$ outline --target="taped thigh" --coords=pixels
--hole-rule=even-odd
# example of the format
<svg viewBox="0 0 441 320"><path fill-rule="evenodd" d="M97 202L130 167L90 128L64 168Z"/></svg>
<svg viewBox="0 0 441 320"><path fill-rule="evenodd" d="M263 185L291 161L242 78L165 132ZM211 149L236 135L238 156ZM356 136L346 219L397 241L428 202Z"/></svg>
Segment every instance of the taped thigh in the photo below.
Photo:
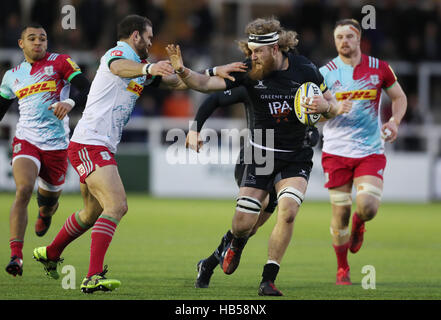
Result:
<svg viewBox="0 0 441 320"><path fill-rule="evenodd" d="M329 192L330 200L331 204L338 206L351 206L352 204L352 197L351 193L334 190L329 190Z"/></svg>
<svg viewBox="0 0 441 320"><path fill-rule="evenodd" d="M261 202L257 199L252 197L246 196L240 196L235 200L237 201L236 208L238 211L246 213L256 214L260 214L261 206Z"/></svg>
<svg viewBox="0 0 441 320"><path fill-rule="evenodd" d="M357 185L357 196L361 194L367 194L375 198L380 201L381 201L382 195L382 189L379 188L369 183L361 183Z"/></svg>
<svg viewBox="0 0 441 320"><path fill-rule="evenodd" d="M294 200L298 203L299 207L301 205L304 199L304 194L300 191L297 189L293 187L286 187L279 191L278 195L277 196L277 200L279 201L284 198L290 198Z"/></svg>

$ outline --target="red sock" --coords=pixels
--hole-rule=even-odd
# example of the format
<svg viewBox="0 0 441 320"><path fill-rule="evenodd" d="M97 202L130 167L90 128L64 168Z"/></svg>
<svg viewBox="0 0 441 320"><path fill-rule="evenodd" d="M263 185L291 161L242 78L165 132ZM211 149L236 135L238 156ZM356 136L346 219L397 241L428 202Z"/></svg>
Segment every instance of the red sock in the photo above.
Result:
<svg viewBox="0 0 441 320"><path fill-rule="evenodd" d="M352 218L353 220L353 225L355 228L355 230L359 229L360 227L364 222L358 215L355 211Z"/></svg>
<svg viewBox="0 0 441 320"><path fill-rule="evenodd" d="M108 248L112 239L117 226L118 221L105 215L101 215L94 225L92 229L91 239L92 237L91 245L90 260L89 271L87 277L89 277L95 274L103 272L103 264L105 255Z"/></svg>
<svg viewBox="0 0 441 320"><path fill-rule="evenodd" d="M11 256L11 257L16 256L21 259L23 259L22 248L23 250L23 240L17 239L10 239L9 244L10 242Z"/></svg>
<svg viewBox="0 0 441 320"><path fill-rule="evenodd" d="M77 212L73 214L68 218L63 226L51 244L46 248L47 254L48 259L53 260L58 260L61 254L67 245L87 231L90 227L82 223L80 220Z"/></svg>
<svg viewBox="0 0 441 320"><path fill-rule="evenodd" d="M338 269L341 268L346 269L349 267L347 259L347 254L350 242L348 240L348 242L342 245L338 245L340 246L333 245L337 258L337 265Z"/></svg>

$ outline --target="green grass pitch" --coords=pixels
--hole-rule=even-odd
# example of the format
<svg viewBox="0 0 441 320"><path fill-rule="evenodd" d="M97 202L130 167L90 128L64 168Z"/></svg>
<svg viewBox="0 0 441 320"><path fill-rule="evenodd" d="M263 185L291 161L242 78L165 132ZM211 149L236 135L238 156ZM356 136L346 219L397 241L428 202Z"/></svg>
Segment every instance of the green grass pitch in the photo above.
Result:
<svg viewBox="0 0 441 320"><path fill-rule="evenodd" d="M9 210L14 195L2 193L0 199L2 213L0 227L1 240L0 255L3 269L0 273L0 299L116 299L145 300L276 299L300 300L305 299L441 299L441 204L409 204L383 203L375 219L367 224L364 244L358 254L349 254L353 286L335 286L336 263L329 232L330 214L330 205L326 203L304 201L296 220L293 239L285 255L276 283L285 296L278 298L258 297L257 292L263 266L267 258L267 242L276 217L270 219L247 244L238 270L231 276L224 275L217 267L209 289L194 289L194 282L196 275L195 266L198 260L209 255L219 243L221 237L230 226L235 204L232 200L159 199L140 194L128 194L129 211L119 225L104 262L110 266L108 276L122 281L122 286L116 291L109 293L98 292L92 295L84 295L78 288L88 269L90 241L90 230L65 249L63 256L65 260L60 269L67 265L75 267L75 290L62 288L63 278L73 273L62 274L59 280L48 279L44 274L42 266L31 258L33 247L49 244L69 215L83 206L79 194L63 195L49 231L43 238L37 237L33 230L37 212L35 195L29 206L29 220L24 246L24 272L22 277L13 278L3 270L9 260ZM374 265L376 274L376 289L362 289L362 268L366 265Z"/></svg>

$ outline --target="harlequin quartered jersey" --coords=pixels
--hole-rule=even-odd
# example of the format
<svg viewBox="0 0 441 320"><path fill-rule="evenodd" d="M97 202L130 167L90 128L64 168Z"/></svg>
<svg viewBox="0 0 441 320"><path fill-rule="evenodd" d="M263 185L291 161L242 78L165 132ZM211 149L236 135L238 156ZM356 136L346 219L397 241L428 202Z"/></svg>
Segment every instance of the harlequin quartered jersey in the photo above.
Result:
<svg viewBox="0 0 441 320"><path fill-rule="evenodd" d="M67 55L47 52L44 58L31 64L25 60L17 66L7 71L4 75L0 89L0 95L7 99L11 99L18 98L19 112L19 120L16 127L16 137L27 141L43 150L55 150L66 149L68 145L69 127L69 119L67 115L63 120L59 120L48 107L52 104L68 98L70 89L69 81L74 77L81 72L77 64Z"/></svg>
<svg viewBox="0 0 441 320"><path fill-rule="evenodd" d="M91 86L84 112L74 131L71 141L82 144L97 145L106 146L114 154L121 139L123 128L127 123L137 100L143 91L144 86L152 84L156 78L149 76L143 76L135 78L123 78L113 74L109 68L109 63L115 59L126 59L141 63L142 61L135 51L125 41L118 41L117 46L107 51L102 57L100 61L100 65Z"/></svg>
<svg viewBox="0 0 441 320"><path fill-rule="evenodd" d="M324 143L322 150L327 153L353 158L358 158L373 154L384 154L384 142L381 138L381 123L379 113L379 103L382 90L391 88L396 82L396 76L388 64L384 61L363 54L360 63L354 67L343 62L340 57L336 57L320 69L326 84L338 101L342 100L353 94L353 104L352 109L349 113L341 115L327 121L323 128Z"/></svg>

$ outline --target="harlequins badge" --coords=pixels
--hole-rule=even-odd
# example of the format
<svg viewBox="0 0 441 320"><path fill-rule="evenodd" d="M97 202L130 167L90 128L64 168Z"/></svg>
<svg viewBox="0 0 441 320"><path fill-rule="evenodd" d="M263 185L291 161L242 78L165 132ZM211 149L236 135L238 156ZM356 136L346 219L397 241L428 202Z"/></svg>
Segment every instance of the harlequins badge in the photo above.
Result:
<svg viewBox="0 0 441 320"><path fill-rule="evenodd" d="M53 66L48 66L44 67L45 74L48 76L50 76L54 74L54 71Z"/></svg>
<svg viewBox="0 0 441 320"><path fill-rule="evenodd" d="M371 83L375 85L376 85L380 82L379 80L379 76L375 74L376 75L371 75L370 78Z"/></svg>

